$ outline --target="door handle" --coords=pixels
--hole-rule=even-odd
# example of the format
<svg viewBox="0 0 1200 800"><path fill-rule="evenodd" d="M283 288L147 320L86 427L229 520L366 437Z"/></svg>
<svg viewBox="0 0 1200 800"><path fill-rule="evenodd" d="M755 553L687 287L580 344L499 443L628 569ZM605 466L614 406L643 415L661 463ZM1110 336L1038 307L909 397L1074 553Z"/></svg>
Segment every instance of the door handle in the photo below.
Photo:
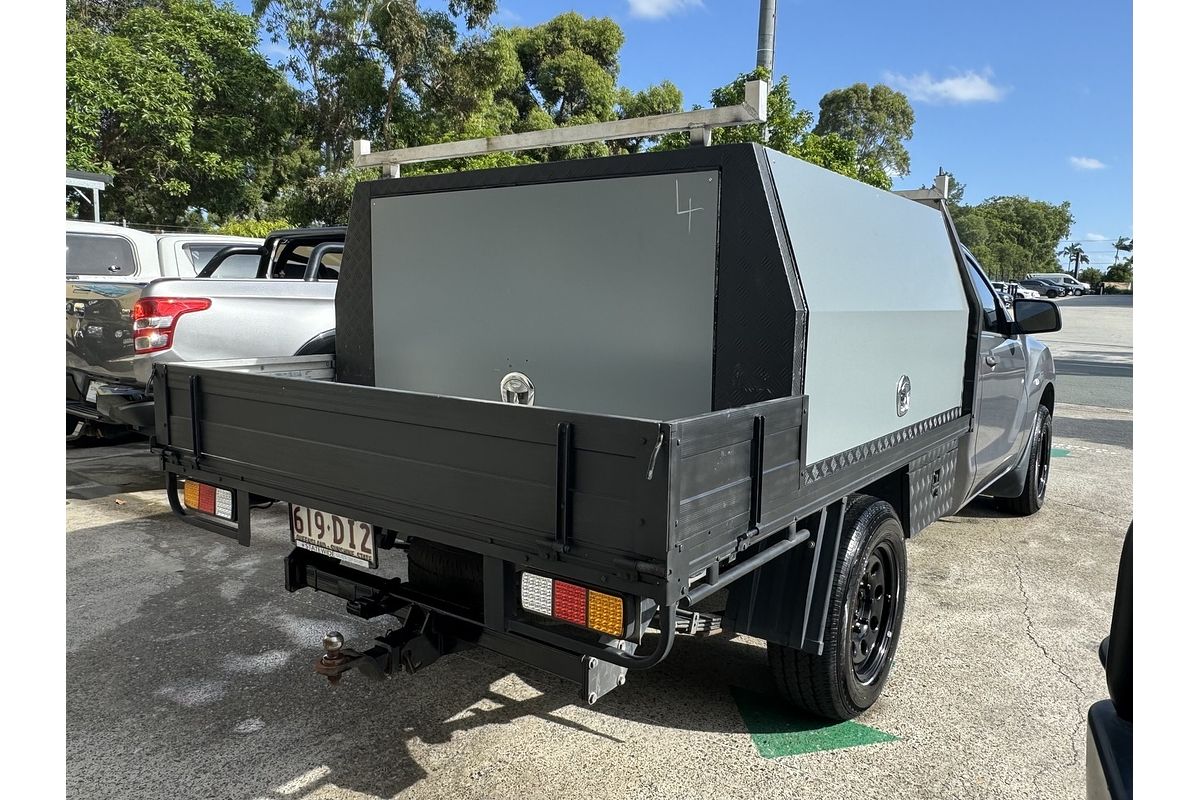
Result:
<svg viewBox="0 0 1200 800"><path fill-rule="evenodd" d="M997 359L993 356L989 354L985 358L985 363L990 367L994 368L997 364Z"/></svg>

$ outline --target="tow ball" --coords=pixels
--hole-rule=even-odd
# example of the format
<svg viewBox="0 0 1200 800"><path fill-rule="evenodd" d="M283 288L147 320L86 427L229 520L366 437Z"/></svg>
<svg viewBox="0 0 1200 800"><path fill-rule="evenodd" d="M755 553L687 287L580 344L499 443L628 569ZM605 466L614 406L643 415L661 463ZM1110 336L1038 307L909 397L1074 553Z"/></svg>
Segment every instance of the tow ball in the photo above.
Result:
<svg viewBox="0 0 1200 800"><path fill-rule="evenodd" d="M357 652L344 650L344 637L339 631L331 631L325 635L322 641L322 645L325 652L316 662L314 669L317 673L325 676L331 685L337 685L341 678L342 673L353 666L353 660L361 656Z"/></svg>
<svg viewBox="0 0 1200 800"><path fill-rule="evenodd" d="M330 631L322 640L323 654L314 665L315 672L326 677L332 685L337 685L343 674L352 669L358 670L373 680L382 680L400 669L410 674L436 661L440 656L470 646L436 634L431 630L429 614L420 613L416 615L410 614L403 627L376 638L374 646L363 652L344 647L344 636L339 631Z"/></svg>

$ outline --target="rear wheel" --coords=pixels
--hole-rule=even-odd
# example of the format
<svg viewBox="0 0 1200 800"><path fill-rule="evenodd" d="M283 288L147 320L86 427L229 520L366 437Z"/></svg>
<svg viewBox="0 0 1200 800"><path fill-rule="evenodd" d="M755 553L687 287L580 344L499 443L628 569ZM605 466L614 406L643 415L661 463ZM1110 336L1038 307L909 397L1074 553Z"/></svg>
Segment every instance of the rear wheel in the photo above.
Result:
<svg viewBox="0 0 1200 800"><path fill-rule="evenodd" d="M1021 494L1014 498L996 498L998 507L1003 510L1018 516L1029 516L1037 512L1044 504L1050 471L1052 438L1052 415L1046 406L1039 405L1034 424L1033 440L1031 444L1031 453L1026 472L1024 487Z"/></svg>
<svg viewBox="0 0 1200 800"><path fill-rule="evenodd" d="M439 598L475 609L482 608L483 595L482 586L482 555L423 539L413 538L407 551L408 567L408 579L413 588Z"/></svg>
<svg viewBox="0 0 1200 800"><path fill-rule="evenodd" d="M901 524L890 504L873 497L855 494L846 510L841 545L835 570L828 618L825 624L823 653L819 656L790 647L768 642L768 657L779 691L797 706L816 715L837 720L850 720L870 708L881 694L895 656L904 609L907 573L905 540Z"/></svg>

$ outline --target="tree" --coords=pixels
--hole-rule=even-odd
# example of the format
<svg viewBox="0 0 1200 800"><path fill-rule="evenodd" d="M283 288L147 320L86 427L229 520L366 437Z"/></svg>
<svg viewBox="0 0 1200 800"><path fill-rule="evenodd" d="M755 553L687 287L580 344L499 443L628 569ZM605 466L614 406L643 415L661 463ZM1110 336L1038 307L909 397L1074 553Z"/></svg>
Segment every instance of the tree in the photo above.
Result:
<svg viewBox="0 0 1200 800"><path fill-rule="evenodd" d="M1058 244L1069 232L1073 220L1068 202L1056 205L1019 196L992 197L977 205L960 207L954 219L961 241L971 250L993 279L1002 280L1018 279L1029 272L1059 270L1057 259Z"/></svg>
<svg viewBox="0 0 1200 800"><path fill-rule="evenodd" d="M1080 265L1090 263L1090 260L1079 243L1077 242L1069 245L1058 252L1058 255L1068 258L1068 263L1073 264L1073 277L1078 280Z"/></svg>
<svg viewBox="0 0 1200 800"><path fill-rule="evenodd" d="M890 188L890 179L880 171L864 170L858 162L854 143L836 134L819 135L809 130L813 117L811 112L799 108L791 95L788 76L784 75L772 84L767 100L766 139L762 123L714 129L712 133L713 145L737 142L755 142L850 177L858 178L881 188ZM715 108L743 103L745 85L748 80L769 78L767 72L760 68L754 72L743 74L730 83L712 90L711 101ZM689 146L688 133L675 133L664 136L654 148L660 150L679 149Z"/></svg>
<svg viewBox="0 0 1200 800"><path fill-rule="evenodd" d="M384 135L387 147L405 147L679 111L683 94L667 80L639 92L619 85L619 52L625 37L614 20L566 13L534 27L491 28L486 35L460 36L449 15L422 11L419 19L399 17L408 0L394 0L395 14L386 19L380 10L368 18L365 46L386 64L378 100L383 111L367 139ZM347 140L341 153L316 174L301 176L271 212L299 222L345 222L355 182L377 173L349 168ZM406 176L638 151L647 143L636 139L406 165L401 169ZM483 15L491 5L480 1L449 3L450 11L474 8ZM322 146L333 152L334 141Z"/></svg>
<svg viewBox="0 0 1200 800"><path fill-rule="evenodd" d="M1113 264L1105 273L1104 280L1109 282L1126 283L1131 283L1133 279L1133 257Z"/></svg>
<svg viewBox="0 0 1200 800"><path fill-rule="evenodd" d="M1121 261L1121 252L1127 252L1131 253L1133 248L1133 240L1124 236L1120 236L1113 244L1115 250L1114 265Z"/></svg>
<svg viewBox="0 0 1200 800"><path fill-rule="evenodd" d="M137 222L170 223L180 219L189 207L203 208L218 215L252 212L281 182L274 163L293 148L297 109L294 93L258 52L254 20L212 0L159 0L155 2L75 2L67 9L77 14L67 20L66 59L66 155L67 167L114 174L114 186L104 194L109 213Z"/></svg>
<svg viewBox="0 0 1200 800"><path fill-rule="evenodd" d="M836 134L855 143L857 147L857 159L862 171L880 170L889 176L904 176L910 173L910 158L903 142L912 139L915 116L906 95L882 84L871 87L864 83L858 83L849 87L828 92L819 102L820 115L814 132L819 135Z"/></svg>
<svg viewBox="0 0 1200 800"><path fill-rule="evenodd" d="M246 220L230 220L219 226L216 232L231 236L241 236L257 238L264 238L273 231L296 227L286 219L248 219Z"/></svg>
<svg viewBox="0 0 1200 800"><path fill-rule="evenodd" d="M1104 280L1104 273L1099 269L1092 267L1080 271L1078 279L1088 284L1095 290Z"/></svg>

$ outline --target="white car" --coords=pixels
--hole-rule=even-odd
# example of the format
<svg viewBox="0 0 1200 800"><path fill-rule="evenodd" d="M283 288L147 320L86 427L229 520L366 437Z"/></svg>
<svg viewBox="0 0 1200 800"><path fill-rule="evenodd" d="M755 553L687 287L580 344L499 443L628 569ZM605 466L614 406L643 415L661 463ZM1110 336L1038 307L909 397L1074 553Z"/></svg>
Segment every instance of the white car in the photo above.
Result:
<svg viewBox="0 0 1200 800"><path fill-rule="evenodd" d="M998 293L1002 295L1014 296L1019 299L1035 299L1043 297L1040 293L1035 290L1024 287L1018 283L1014 282L1007 283L999 281L992 281L991 283Z"/></svg>

